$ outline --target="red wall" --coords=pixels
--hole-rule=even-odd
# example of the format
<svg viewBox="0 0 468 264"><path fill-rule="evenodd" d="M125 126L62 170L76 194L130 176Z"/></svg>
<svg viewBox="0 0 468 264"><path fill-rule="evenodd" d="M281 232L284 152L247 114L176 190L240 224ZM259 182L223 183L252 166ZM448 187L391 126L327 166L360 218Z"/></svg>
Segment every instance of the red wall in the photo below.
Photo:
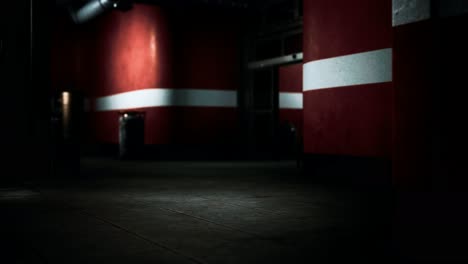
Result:
<svg viewBox="0 0 468 264"><path fill-rule="evenodd" d="M158 7L146 5L135 5L132 10L125 12L110 12L94 21L95 31L93 35L94 39L95 51L94 57L96 81L93 91L95 96L103 96L145 88L172 88L173 73L172 68L171 32L168 14Z"/></svg>
<svg viewBox="0 0 468 264"><path fill-rule="evenodd" d="M240 28L242 20L234 15L217 10L190 9L172 14L173 35L176 52L174 54L176 74L175 85L176 88L192 88L226 90L237 90L240 85L240 71L241 67L240 62Z"/></svg>
<svg viewBox="0 0 468 264"><path fill-rule="evenodd" d="M278 85L279 89L279 92L298 93L302 94L302 64L296 64L292 65L283 66L279 67L279 81ZM287 122L291 122L297 129L298 133L302 136L303 126L303 109L287 109L279 108L279 119L280 123Z"/></svg>
<svg viewBox="0 0 468 264"><path fill-rule="evenodd" d="M239 84L239 68L237 42L238 36L237 21L231 16L212 17L206 14L200 17L196 11L186 11L182 14L169 11L154 5L135 4L131 10L126 12L113 11L105 14L86 24L78 26L71 26L71 31L57 29L54 43L66 46L54 54L58 57L53 78L58 79L57 84L63 79L71 80L91 98L113 95L119 93L149 88L238 90ZM182 107L169 106L139 109L146 111L145 144L212 144L232 142L237 130L237 110L233 107ZM91 140L101 143L118 143L118 111L103 111L90 113L88 130ZM62 56L70 50L71 56ZM63 41L71 36L73 41Z"/></svg>
<svg viewBox="0 0 468 264"><path fill-rule="evenodd" d="M463 33L468 26L468 14L447 17L441 16L394 27L394 73L395 95L395 148L393 164L393 174L394 184L399 189L395 220L395 231L399 253L411 262L431 260L456 260L464 263L468 259L465 248L458 243L468 234L466 214L461 209L467 204L466 189L467 184L466 159L463 154L468 146L466 126L462 120L466 119L466 98L462 87L466 87L466 67L459 64L468 60L468 41ZM438 1L439 6L456 2L451 1ZM427 230L431 230L431 234L427 236Z"/></svg>
<svg viewBox="0 0 468 264"><path fill-rule="evenodd" d="M302 93L302 73L303 65L301 64L294 64L292 65L288 65L279 67L279 92L285 92Z"/></svg>
<svg viewBox="0 0 468 264"><path fill-rule="evenodd" d="M70 89L70 85L77 82L80 65L79 66L80 58L80 51L78 43L79 39L80 30L74 26L68 18L64 15L56 15L53 20L54 29L52 33L51 48L51 92L66 89Z"/></svg>
<svg viewBox="0 0 468 264"><path fill-rule="evenodd" d="M468 59L468 53L467 49L468 41L462 34L468 25L468 14L455 16L434 18L394 27L394 73L395 95L395 148L393 172L395 183L400 187L412 189L441 189L452 188L457 189L461 186L467 186L466 174L461 156L455 153L463 152L467 145L466 135L468 132L460 121L465 118L465 101L461 87L465 86L466 67L458 65Z"/></svg>
<svg viewBox="0 0 468 264"><path fill-rule="evenodd" d="M402 185L422 183L423 178L430 174L430 167L423 164L430 164L431 156L430 152L431 132L431 88L432 84L431 75L433 55L433 34L431 21L424 21L396 27L394 31L394 74L395 96L395 148L393 172L395 182Z"/></svg>
<svg viewBox="0 0 468 264"><path fill-rule="evenodd" d="M432 147L433 151L438 151L438 165L439 169L435 170L438 175L436 182L440 185L446 185L440 189L461 190L465 191L468 184L468 179L466 171L466 155L460 154L465 152L468 147L468 130L465 122L467 109L465 92L462 87L466 87L467 67L463 64L468 61L468 40L464 33L468 27L468 11L462 15L444 18L440 22L440 34L441 44L437 53L438 55L436 71L441 71L441 75L435 89L436 106L437 112L432 128L435 133L434 137L438 147ZM466 1L464 4L465 10L468 10ZM464 200L465 205L468 198ZM468 232L465 227L465 234ZM464 218L466 224L466 214Z"/></svg>
<svg viewBox="0 0 468 264"><path fill-rule="evenodd" d="M304 34L303 38L304 58L304 62L350 54L391 47L392 29L392 1L388 0L374 1L376 0L357 0L353 1L343 0L335 0L331 1L323 0L315 0L313 1L304 1Z"/></svg>
<svg viewBox="0 0 468 264"><path fill-rule="evenodd" d="M392 99L393 87L391 82L385 83L358 85L335 88L304 91L304 148L306 153L317 154L329 154L378 157L391 157L392 107ZM304 63L317 60L387 48L392 48L392 1L359 0L355 1L339 0L331 1L323 0L304 1L304 44Z"/></svg>

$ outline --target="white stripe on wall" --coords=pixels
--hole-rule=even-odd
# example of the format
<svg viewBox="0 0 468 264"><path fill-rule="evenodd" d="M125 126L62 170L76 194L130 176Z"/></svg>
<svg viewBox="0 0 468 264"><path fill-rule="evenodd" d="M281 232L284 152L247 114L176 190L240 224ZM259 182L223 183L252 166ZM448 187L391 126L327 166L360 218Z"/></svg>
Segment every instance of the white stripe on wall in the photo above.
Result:
<svg viewBox="0 0 468 264"><path fill-rule="evenodd" d="M397 26L408 24L425 20L429 19L431 16L431 0L392 0L392 23L394 27Z"/></svg>
<svg viewBox="0 0 468 264"><path fill-rule="evenodd" d="M175 106L212 107L237 107L237 95L236 91L211 90L193 89L143 89L102 97L96 99L96 111L104 111L128 109L150 107Z"/></svg>
<svg viewBox="0 0 468 264"><path fill-rule="evenodd" d="M306 91L318 89L329 88L376 83L388 82L392 81L392 48L384 49L331 58L309 62L303 65L303 90Z"/></svg>
<svg viewBox="0 0 468 264"><path fill-rule="evenodd" d="M284 92L280 92L279 95L279 108L282 109L303 109L303 97L302 93Z"/></svg>

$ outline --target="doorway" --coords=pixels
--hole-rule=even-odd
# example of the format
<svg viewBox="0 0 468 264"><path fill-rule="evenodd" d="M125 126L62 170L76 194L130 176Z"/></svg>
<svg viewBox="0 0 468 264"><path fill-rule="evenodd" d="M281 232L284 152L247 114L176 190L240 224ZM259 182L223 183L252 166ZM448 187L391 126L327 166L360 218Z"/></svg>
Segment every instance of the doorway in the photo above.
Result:
<svg viewBox="0 0 468 264"><path fill-rule="evenodd" d="M269 68L256 69L252 70L253 81L252 86L252 99L251 120L252 124L251 129L252 145L254 156L258 158L265 158L269 159L274 158L275 154L278 122L278 112L279 108L278 101L278 71L277 67L267 67Z"/></svg>

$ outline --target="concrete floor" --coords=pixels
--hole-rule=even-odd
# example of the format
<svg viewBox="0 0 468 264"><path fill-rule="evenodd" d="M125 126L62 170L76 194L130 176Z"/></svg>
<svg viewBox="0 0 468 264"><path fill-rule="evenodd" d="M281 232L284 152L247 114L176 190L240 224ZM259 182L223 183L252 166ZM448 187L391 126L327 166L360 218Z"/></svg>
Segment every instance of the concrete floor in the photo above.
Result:
<svg viewBox="0 0 468 264"><path fill-rule="evenodd" d="M356 261L372 263L391 262L389 240L391 233L389 225L389 205L380 193L361 192L320 186L308 181L295 166L295 162L192 162L179 162L119 161L108 159L87 158L82 161L81 178L31 181L24 185L0 189L0 233L2 263L338 263Z"/></svg>

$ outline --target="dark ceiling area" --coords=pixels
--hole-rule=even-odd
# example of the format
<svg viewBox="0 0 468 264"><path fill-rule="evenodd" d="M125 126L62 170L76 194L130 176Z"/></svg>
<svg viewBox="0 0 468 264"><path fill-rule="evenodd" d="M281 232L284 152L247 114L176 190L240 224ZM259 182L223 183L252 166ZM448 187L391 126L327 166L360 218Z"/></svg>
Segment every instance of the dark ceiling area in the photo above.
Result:
<svg viewBox="0 0 468 264"><path fill-rule="evenodd" d="M85 23L103 13L111 10L128 11L136 4L145 4L163 7L178 11L190 10L192 11L196 10L212 12L221 12L241 15L252 24L258 25L262 29L259 31L274 31L283 30L291 24L295 27L302 22L302 0L170 0L95 0L91 1L87 0L55 0L56 12L66 14L67 12L76 24Z"/></svg>
<svg viewBox="0 0 468 264"><path fill-rule="evenodd" d="M259 9L284 2L287 2L287 0L178 0L174 1L162 0L141 0L138 2L142 2L167 5L178 5L182 6L187 5L185 6L195 5L216 6L224 8L238 8ZM288 2L293 2L292 0Z"/></svg>
<svg viewBox="0 0 468 264"><path fill-rule="evenodd" d="M112 2L127 2L140 3L153 4L165 6L190 7L200 6L211 7L217 7L231 9L261 9L266 7L283 3L289 0L132 0L118 0ZM56 0L57 5L62 6L73 4L82 4L88 2L84 0ZM288 2L294 2L293 0Z"/></svg>

